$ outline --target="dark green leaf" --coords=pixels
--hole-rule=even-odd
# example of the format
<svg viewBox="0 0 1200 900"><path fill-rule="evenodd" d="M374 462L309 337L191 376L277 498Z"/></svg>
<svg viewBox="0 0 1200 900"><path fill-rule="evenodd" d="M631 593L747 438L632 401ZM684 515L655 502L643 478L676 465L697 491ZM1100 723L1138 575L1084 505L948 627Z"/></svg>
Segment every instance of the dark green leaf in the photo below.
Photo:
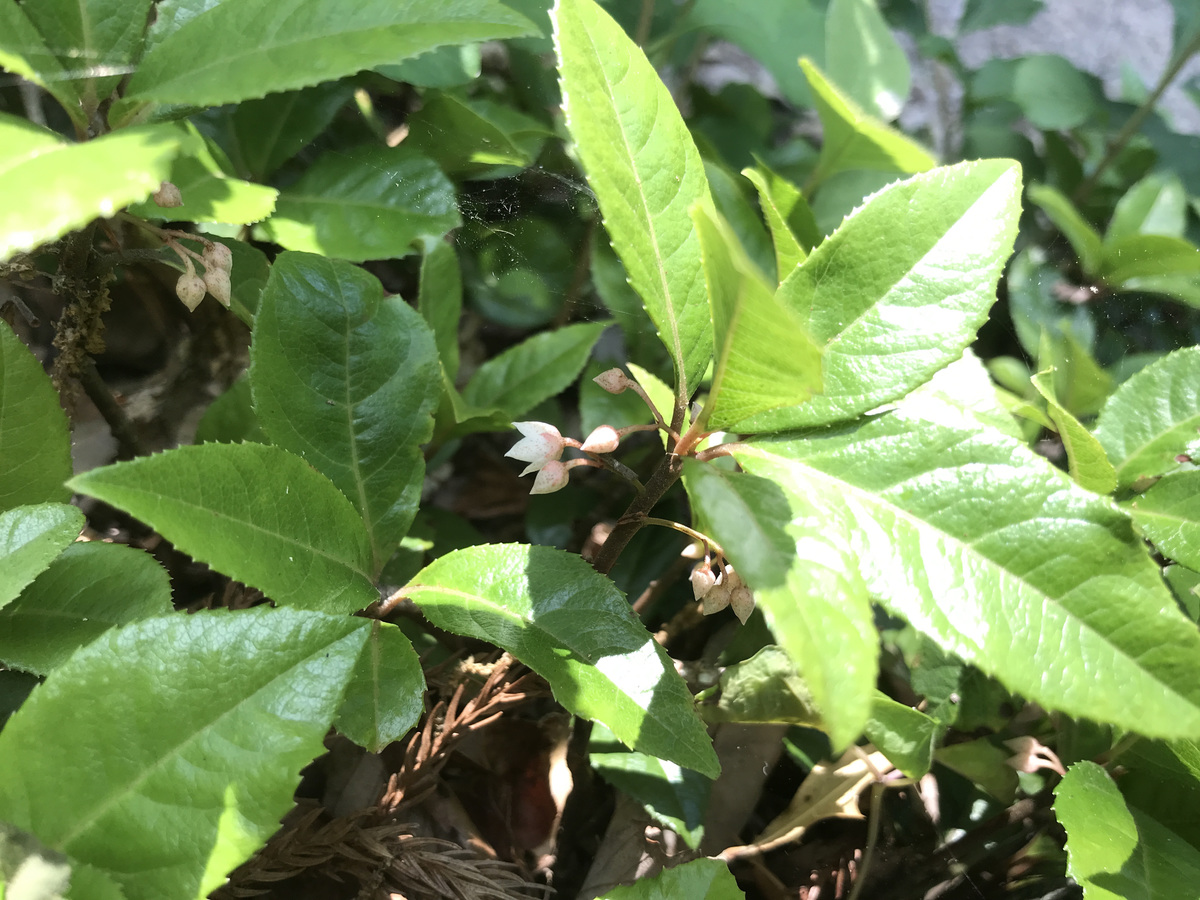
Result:
<svg viewBox="0 0 1200 900"><path fill-rule="evenodd" d="M508 106L486 99L472 100L445 92L430 92L424 99L423 106L407 120L410 132L404 143L432 158L448 173L462 177L487 176L499 166L524 167L532 163L550 132L542 123Z"/></svg>
<svg viewBox="0 0 1200 900"><path fill-rule="evenodd" d="M120 545L97 542L79 542L67 547L11 604L0 611L0 659L9 666L44 675L67 659L75 651L112 627L173 611L168 573L148 553Z"/></svg>
<svg viewBox="0 0 1200 900"><path fill-rule="evenodd" d="M420 87L443 88L460 86L468 83L480 76L482 56L478 43L452 46L443 46L396 65L378 66L376 71L388 78ZM516 8L513 3L507 3L511 7Z"/></svg>
<svg viewBox="0 0 1200 900"><path fill-rule="evenodd" d="M704 818L708 803L711 781L698 773L653 756L634 752L593 753L589 757L592 766L606 781L642 805L653 819L679 834L690 848L697 848L704 835Z"/></svg>
<svg viewBox="0 0 1200 900"><path fill-rule="evenodd" d="M1130 804L1144 811L1178 834L1194 847L1200 847L1200 823L1194 813L1200 801L1200 745L1195 741L1164 742L1140 740L1120 757L1121 765L1128 770L1121 780L1121 791Z"/></svg>
<svg viewBox="0 0 1200 900"><path fill-rule="evenodd" d="M209 406L198 424L195 439L196 443L216 442L235 443L247 441L269 444L269 440L261 428L254 410L249 380L243 376Z"/></svg>
<svg viewBox="0 0 1200 900"><path fill-rule="evenodd" d="M323 132L354 92L352 85L345 82L330 82L303 90L269 94L260 100L250 100L239 104L227 114L230 140L229 152L236 171L243 177L260 180L270 175Z"/></svg>
<svg viewBox="0 0 1200 900"><path fill-rule="evenodd" d="M258 421L274 443L304 458L336 484L360 512L370 537L375 571L381 568L409 527L418 505L425 466L420 446L429 440L441 387L434 336L420 315L399 296L385 298L380 281L359 267L311 254L283 253L274 262L255 322L250 378Z"/></svg>
<svg viewBox="0 0 1200 900"><path fill-rule="evenodd" d="M73 474L68 424L57 393L39 363L7 324L0 324L0 511L27 504L69 500L69 493L62 484Z"/></svg>
<svg viewBox="0 0 1200 900"><path fill-rule="evenodd" d="M130 900L205 896L279 828L279 820L291 807L301 768L317 755L368 632L365 621L295 610L261 608L235 613L220 611L155 618L110 631L59 666L0 731L0 818L34 833L44 843L98 869L117 882Z"/></svg>
<svg viewBox="0 0 1200 900"><path fill-rule="evenodd" d="M418 300L418 309L433 332L440 361L448 378L452 381L457 377L459 366L459 326L462 310L462 279L458 258L453 245L446 242L439 242L426 252L421 264Z"/></svg>
<svg viewBox="0 0 1200 900"><path fill-rule="evenodd" d="M180 448L87 472L69 482L72 489L101 499L145 521L183 551L238 580L259 588L278 603L343 613L361 609L378 600L378 593L371 583L369 537L352 505L335 486L301 459L279 448L256 444L207 444Z"/></svg>
<svg viewBox="0 0 1200 900"><path fill-rule="evenodd" d="M805 404L756 415L731 429L737 431L772 431L851 418L905 394L960 357L995 302L995 286L1012 246L1020 210L1020 169L1009 160L987 160L938 169L889 186L856 211L781 284L777 296L819 344L823 344L823 392Z"/></svg>
<svg viewBox="0 0 1200 900"><path fill-rule="evenodd" d="M560 0L553 12L563 103L568 127L589 182L596 195L611 240L675 364L678 396L686 401L695 390L711 356L712 332L700 261L700 245L688 210L709 195L703 164L672 97L641 50L593 0Z"/></svg>
<svg viewBox="0 0 1200 900"><path fill-rule="evenodd" d="M522 415L538 404L558 394L577 378L607 323L578 323L536 335L485 362L474 374L463 392L463 398L467 403L483 408L498 408L511 418Z"/></svg>
<svg viewBox="0 0 1200 900"><path fill-rule="evenodd" d="M456 551L436 560L413 579L403 591L438 628L491 642L505 649L549 681L558 701L574 714L605 723L620 740L632 748L715 777L719 770L716 756L686 688L666 654L636 618L615 585L578 557L553 548L527 545L485 545Z"/></svg>
<svg viewBox="0 0 1200 900"><path fill-rule="evenodd" d="M430 159L405 147L362 146L348 151L330 151L318 159L295 184L279 195L275 214L259 227L265 237L293 250L308 251L355 261L401 257L411 253L418 245L434 241L461 224L452 184Z"/></svg>
<svg viewBox="0 0 1200 900"><path fill-rule="evenodd" d="M66 504L44 503L45 504L18 506L0 513L0 608L9 603L77 537L85 521L80 510Z"/></svg>
<svg viewBox="0 0 1200 900"><path fill-rule="evenodd" d="M1116 469L1119 483L1123 486L1131 485L1140 478L1157 476L1173 470L1179 465L1175 457L1181 454L1200 456L1200 359L1200 346L1176 351L1136 373L1120 386L1103 406L1095 433Z"/></svg>
<svg viewBox="0 0 1200 900"><path fill-rule="evenodd" d="M424 709L425 681L420 661L409 640L397 626L375 620L371 622L370 636L350 677L345 697L333 723L340 733L372 753L379 753L389 744L402 738L417 722Z"/></svg>
<svg viewBox="0 0 1200 900"><path fill-rule="evenodd" d="M632 885L612 888L604 892L598 900L692 900L743 900L744 896L725 863L721 860L704 858L693 860L663 871L653 878L642 878Z"/></svg>

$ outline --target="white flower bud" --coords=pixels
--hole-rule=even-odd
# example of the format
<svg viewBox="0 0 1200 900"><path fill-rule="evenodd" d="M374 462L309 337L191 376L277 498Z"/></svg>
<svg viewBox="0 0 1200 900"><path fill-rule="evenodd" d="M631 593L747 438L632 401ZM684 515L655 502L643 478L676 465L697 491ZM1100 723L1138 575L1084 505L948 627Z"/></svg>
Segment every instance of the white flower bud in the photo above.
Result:
<svg viewBox="0 0 1200 900"><path fill-rule="evenodd" d="M183 273L177 282L176 293L178 297L190 311L194 311L203 299L207 289L204 281L193 272Z"/></svg>
<svg viewBox="0 0 1200 900"><path fill-rule="evenodd" d="M702 613L707 616L712 615L721 611L730 605L731 591L728 585L724 583L722 579L718 578L713 586L702 596Z"/></svg>
<svg viewBox="0 0 1200 900"><path fill-rule="evenodd" d="M569 468L563 463L552 459L543 466L539 470L530 494L545 494L557 491L566 486L569 478Z"/></svg>
<svg viewBox="0 0 1200 900"><path fill-rule="evenodd" d="M228 309L231 303L231 285L229 272L222 268L209 267L205 272L203 282L209 292Z"/></svg>
<svg viewBox="0 0 1200 900"><path fill-rule="evenodd" d="M182 206L183 202L180 190L176 185L168 181L163 181L159 189L152 194L152 199L160 208L173 208Z"/></svg>
<svg viewBox="0 0 1200 900"><path fill-rule="evenodd" d="M620 368L612 368L595 377L593 381L606 391L613 394L619 394L628 389L632 382Z"/></svg>
<svg viewBox="0 0 1200 900"><path fill-rule="evenodd" d="M615 429L607 425L601 425L592 431L580 447L583 451L595 453L611 453L618 448L620 438Z"/></svg>
<svg viewBox="0 0 1200 900"><path fill-rule="evenodd" d="M700 600L713 588L717 580L709 565L704 562L693 568L690 578L695 600Z"/></svg>
<svg viewBox="0 0 1200 900"><path fill-rule="evenodd" d="M202 255L203 262L207 270L215 269L231 273L233 259L231 250L224 244L215 242L206 247Z"/></svg>
<svg viewBox="0 0 1200 900"><path fill-rule="evenodd" d="M558 429L551 425L539 422L513 422L514 427L523 435L522 439L506 452L505 456L528 462L528 466L521 472L522 476L540 470L550 462L560 459L563 451L563 439Z"/></svg>
<svg viewBox="0 0 1200 900"><path fill-rule="evenodd" d="M683 558L699 560L706 556L706 547L700 542L696 541L688 544L680 554Z"/></svg>
<svg viewBox="0 0 1200 900"><path fill-rule="evenodd" d="M755 600L751 591L743 582L730 589L729 605L741 623L745 624L755 607Z"/></svg>

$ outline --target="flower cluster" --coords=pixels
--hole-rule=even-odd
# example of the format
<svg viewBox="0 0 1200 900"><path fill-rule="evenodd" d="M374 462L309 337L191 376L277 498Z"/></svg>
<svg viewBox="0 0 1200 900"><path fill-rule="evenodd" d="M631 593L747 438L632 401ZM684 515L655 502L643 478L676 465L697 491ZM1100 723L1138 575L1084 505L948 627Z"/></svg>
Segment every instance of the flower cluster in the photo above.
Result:
<svg viewBox="0 0 1200 900"><path fill-rule="evenodd" d="M557 428L545 422L513 422L514 427L521 433L522 439L506 452L505 456L529 463L520 475L537 473L531 494L551 493L562 489L567 483L570 469L580 465L591 465L591 461L585 458L561 461L564 448L570 446L591 454L612 453L619 446L620 436L615 429L607 425L599 426L581 443L572 439L563 437Z"/></svg>
<svg viewBox="0 0 1200 900"><path fill-rule="evenodd" d="M690 578L695 599L701 602L703 615L713 615L729 606L743 625L755 608L754 595L730 564L718 559L715 563L707 556L693 568Z"/></svg>
<svg viewBox="0 0 1200 900"><path fill-rule="evenodd" d="M227 308L231 305L231 287L232 253L227 245L188 235L187 237L204 241L204 250L201 255L187 249L170 238L167 243L182 257L187 269L176 283L176 295L193 312L208 292ZM197 275L192 260L192 256L198 256L205 267L203 277Z"/></svg>

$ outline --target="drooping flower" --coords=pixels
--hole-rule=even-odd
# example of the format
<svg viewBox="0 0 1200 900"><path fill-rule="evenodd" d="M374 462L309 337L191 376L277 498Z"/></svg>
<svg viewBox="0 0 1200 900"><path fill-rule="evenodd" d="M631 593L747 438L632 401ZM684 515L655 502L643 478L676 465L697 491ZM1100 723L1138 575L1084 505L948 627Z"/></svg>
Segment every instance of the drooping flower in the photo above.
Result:
<svg viewBox="0 0 1200 900"><path fill-rule="evenodd" d="M713 588L716 582L716 577L706 561L693 568L690 578L695 600L700 600Z"/></svg>
<svg viewBox="0 0 1200 900"><path fill-rule="evenodd" d="M570 465L556 460L549 460L539 470L530 494L543 494L555 492L566 486L569 478Z"/></svg>
<svg viewBox="0 0 1200 900"><path fill-rule="evenodd" d="M611 453L618 448L620 438L616 430L608 425L601 425L592 431L580 447L583 451L597 453Z"/></svg>
<svg viewBox="0 0 1200 900"><path fill-rule="evenodd" d="M528 462L528 466L521 472L522 476L541 470L550 462L559 460L563 452L564 440L557 428L546 423L538 422L513 422L514 427L523 435L522 439L506 452L505 456ZM563 476L565 484L566 472Z"/></svg>

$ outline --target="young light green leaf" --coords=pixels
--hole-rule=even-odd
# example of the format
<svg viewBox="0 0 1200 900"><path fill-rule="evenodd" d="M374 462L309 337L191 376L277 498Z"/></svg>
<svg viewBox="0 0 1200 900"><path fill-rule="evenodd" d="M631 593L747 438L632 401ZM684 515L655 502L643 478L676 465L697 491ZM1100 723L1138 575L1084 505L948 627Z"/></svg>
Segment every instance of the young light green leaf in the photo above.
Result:
<svg viewBox="0 0 1200 900"><path fill-rule="evenodd" d="M43 88L59 102L75 126L82 131L87 127L87 116L80 99L77 83L73 81L56 55L48 49L43 37L28 17L28 11L24 5L13 3L0 4L0 67Z"/></svg>
<svg viewBox="0 0 1200 900"><path fill-rule="evenodd" d="M244 0L234 3L221 3L190 19L151 49L129 84L124 103L115 111L118 122L140 103L218 106L330 81L382 64L396 63L442 45L517 37L535 32L532 23L496 0L464 0L443 4L399 4L378 0L347 6L339 0Z"/></svg>
<svg viewBox="0 0 1200 900"><path fill-rule="evenodd" d="M631 885L615 887L604 892L598 900L679 900L684 897L690 900L743 900L744 896L724 861L702 857L665 870L653 878L643 878Z"/></svg>
<svg viewBox="0 0 1200 900"><path fill-rule="evenodd" d="M55 503L18 506L0 513L0 608L9 603L68 546L75 540L84 524L83 514L76 507Z"/></svg>
<svg viewBox="0 0 1200 900"><path fill-rule="evenodd" d="M121 545L98 542L79 542L69 546L8 606L0 611L0 658L7 666L43 675L55 668L75 651L112 627L173 612L169 575L148 553Z"/></svg>
<svg viewBox="0 0 1200 900"><path fill-rule="evenodd" d="M1095 274L1098 278L1115 287L1119 287L1132 280L1142 278L1166 277L1173 275L1194 275L1200 271L1200 249L1185 239L1172 236L1156 234L1135 234L1119 238L1105 244L1100 265Z"/></svg>
<svg viewBox="0 0 1200 900"><path fill-rule="evenodd" d="M458 257L452 244L438 241L423 257L421 265L417 308L433 332L439 359L448 378L453 382L459 370L459 326L462 308L462 278Z"/></svg>
<svg viewBox="0 0 1200 900"><path fill-rule="evenodd" d="M672 97L641 50L594 0L558 0L552 14L566 121L590 185L595 191L610 239L675 364L677 396L685 402L696 389L711 357L712 332L701 266L700 245L688 212L694 203L708 199L709 191L701 159Z"/></svg>
<svg viewBox="0 0 1200 900"><path fill-rule="evenodd" d="M1115 467L1120 486L1131 485L1140 478L1157 476L1178 468L1177 455L1200 455L1200 346L1177 350L1134 374L1111 395L1101 411L1095 433Z"/></svg>
<svg viewBox="0 0 1200 900"><path fill-rule="evenodd" d="M1057 401L1050 370L1032 376L1031 383L1047 402L1049 416L1053 422L1067 454L1070 474L1081 487L1099 494L1108 494L1116 489L1117 481L1115 470L1105 454L1103 446L1087 428Z"/></svg>
<svg viewBox="0 0 1200 900"><path fill-rule="evenodd" d="M822 511L810 528L823 535L841 527L872 595L941 646L1044 707L1162 737L1192 737L1200 734L1200 633L1180 613L1127 518L1105 500L1072 485L1065 476L1016 441L990 429L956 427L906 415L903 404L895 413L809 439L781 438L756 442L735 453L747 471L774 480ZM1053 528L1053 543L1036 537Z"/></svg>
<svg viewBox="0 0 1200 900"><path fill-rule="evenodd" d="M1067 832L1068 872L1084 889L1087 900L1123 900L1134 897L1150 900L1173 900L1196 895L1196 886L1200 881L1200 852L1154 818L1126 804L1118 788L1104 769L1093 762L1085 761L1071 765L1066 776L1055 790L1055 816Z"/></svg>
<svg viewBox="0 0 1200 900"><path fill-rule="evenodd" d="M856 211L782 283L776 295L823 348L823 391L804 404L755 415L730 430L745 432L775 431L851 418L907 393L963 354L995 301L995 286L1012 247L1020 211L1020 168L1010 160L983 160L938 169L886 187Z"/></svg>
<svg viewBox="0 0 1200 900"><path fill-rule="evenodd" d="M347 685L345 697L334 721L335 728L343 735L372 753L378 753L389 744L401 738L415 725L424 709L423 700L425 681L420 661L409 640L396 626L372 620L370 634Z"/></svg>
<svg viewBox="0 0 1200 900"><path fill-rule="evenodd" d="M1200 470L1192 469L1167 475L1155 483L1144 493L1135 497L1129 504L1129 509L1135 523L1162 554L1194 570L1200 569Z"/></svg>
<svg viewBox="0 0 1200 900"><path fill-rule="evenodd" d="M1039 184L1029 184L1027 191L1029 201L1040 208L1071 245L1079 260L1081 268L1085 274L1094 275L1098 272L1104 255L1103 241L1098 231L1084 219L1067 197L1051 186Z"/></svg>
<svg viewBox="0 0 1200 900"><path fill-rule="evenodd" d="M268 217L274 210L278 191L274 188L241 180L230 175L228 171L231 167L220 149L201 135L192 123L174 125L180 131L182 150L173 162L167 179L179 189L183 202L180 207L161 208L151 199L131 206L130 212L144 218L156 220L250 224Z"/></svg>
<svg viewBox="0 0 1200 900"><path fill-rule="evenodd" d="M180 448L89 471L74 478L67 486L124 510L146 522L183 551L238 580L259 588L277 603L338 613L352 612L379 600L370 578L370 544L362 521L346 497L326 478L301 459L277 447L255 444L207 444Z"/></svg>
<svg viewBox="0 0 1200 900"><path fill-rule="evenodd" d="M693 707L691 695L664 651L630 611L628 603L614 584L577 556L549 547L513 544L474 546L445 555L420 572L403 590L434 625L455 633L484 640L502 647L549 681L557 700L572 713L607 724L619 740L634 749L716 777L720 769L713 747Z"/></svg>
<svg viewBox="0 0 1200 900"><path fill-rule="evenodd" d="M907 55L892 33L875 0L831 0L826 15L826 64L829 80L870 115L886 121L896 120L907 99L911 85L911 75Z"/></svg>
<svg viewBox="0 0 1200 900"><path fill-rule="evenodd" d="M607 323L578 323L561 328L537 334L487 361L477 369L463 392L463 400L477 407L500 409L511 418L516 418L540 403L558 394L577 378Z"/></svg>
<svg viewBox="0 0 1200 900"><path fill-rule="evenodd" d="M293 250L307 251L357 262L406 256L420 245L436 241L461 223L453 186L432 160L406 147L365 146L345 151L331 151L321 156L296 183L279 195L274 215L258 227L264 237Z"/></svg>
<svg viewBox="0 0 1200 900"><path fill-rule="evenodd" d="M759 724L784 724L801 725L819 729L823 727L822 717L816 707L810 690L786 651L775 645L767 645L748 659L727 667L721 674L719 685L720 694L717 703L699 706L701 714L707 722L729 722Z"/></svg>
<svg viewBox="0 0 1200 900"><path fill-rule="evenodd" d="M836 750L846 747L860 735L869 715L877 676L878 638L866 586L835 528L828 525L825 512L809 501L804 485L780 471L774 481L685 460L684 483L703 529L720 544L728 559L755 595L775 636L806 683Z"/></svg>
<svg viewBox="0 0 1200 900"><path fill-rule="evenodd" d="M68 424L57 394L41 365L8 325L0 325L0 511L27 504L69 500L69 493L62 484L72 473Z"/></svg>
<svg viewBox="0 0 1200 900"><path fill-rule="evenodd" d="M58 59L66 76L73 80L87 118L94 114L100 102L106 100L117 85L134 67L130 65L141 52L151 0L41 0L21 7Z"/></svg>
<svg viewBox="0 0 1200 900"><path fill-rule="evenodd" d="M823 129L823 141L816 169L811 174L808 185L815 187L836 173L856 169L869 169L910 174L932 169L937 163L929 152L899 131L868 115L852 100L843 94L825 76L811 59L802 58L799 62L812 90Z"/></svg>
<svg viewBox="0 0 1200 900"><path fill-rule="evenodd" d="M700 242L715 339L714 351L715 365L709 399L703 414L709 427L720 430L754 415L791 406L821 390L821 351L798 316L778 300L760 272L748 260L726 222L710 208L698 205L691 210Z"/></svg>
<svg viewBox="0 0 1200 900"><path fill-rule="evenodd" d="M168 176L170 164L180 148L179 132L171 125L133 127L79 144L68 143L57 135L17 117L0 113L0 195L6 199L0 210L0 262L58 238L100 216L110 216L125 205L148 198Z"/></svg>
<svg viewBox="0 0 1200 900"><path fill-rule="evenodd" d="M0 818L32 832L47 845L99 870L118 883L129 900L207 896L279 827L279 820L291 807L301 768L317 755L369 630L366 622L350 617L264 607L235 613L224 611L159 617L108 632L60 665L0 731Z"/></svg>
<svg viewBox="0 0 1200 900"><path fill-rule="evenodd" d="M1081 340L1070 330L1055 332L1049 328L1043 328L1037 354L1038 365L1041 370L1053 370L1053 382L1056 396L1060 404L1075 416L1084 417L1096 415L1116 385L1112 375L1099 364L1087 343Z"/></svg>
<svg viewBox="0 0 1200 900"><path fill-rule="evenodd" d="M704 835L704 820L712 782L699 773L653 756L634 752L593 753L588 756L592 767L609 783L643 806L652 818L676 832L690 848L697 849Z"/></svg>
<svg viewBox="0 0 1200 900"><path fill-rule="evenodd" d="M1105 243L1136 234L1157 234L1182 238L1186 222L1187 192L1177 174L1170 170L1151 173L1130 187L1117 203L1105 234Z"/></svg>
<svg viewBox="0 0 1200 900"><path fill-rule="evenodd" d="M398 296L386 298L378 279L357 266L311 254L287 252L276 258L256 317L249 376L259 423L274 443L308 460L349 498L362 517L371 540L374 571L379 571L408 529L419 503L425 468L420 446L431 438L440 388L440 374L434 337L423 318Z"/></svg>
<svg viewBox="0 0 1200 900"><path fill-rule="evenodd" d="M876 691L865 733L871 743L908 777L918 779L928 772L932 765L934 749L944 729L937 720L917 710L893 700L880 692Z"/></svg>
<svg viewBox="0 0 1200 900"><path fill-rule="evenodd" d="M753 183L759 195L760 205L771 232L774 246L778 278L781 282L806 258L809 250L821 240L812 212L799 190L786 179L759 163L758 167L743 169L741 174Z"/></svg>

